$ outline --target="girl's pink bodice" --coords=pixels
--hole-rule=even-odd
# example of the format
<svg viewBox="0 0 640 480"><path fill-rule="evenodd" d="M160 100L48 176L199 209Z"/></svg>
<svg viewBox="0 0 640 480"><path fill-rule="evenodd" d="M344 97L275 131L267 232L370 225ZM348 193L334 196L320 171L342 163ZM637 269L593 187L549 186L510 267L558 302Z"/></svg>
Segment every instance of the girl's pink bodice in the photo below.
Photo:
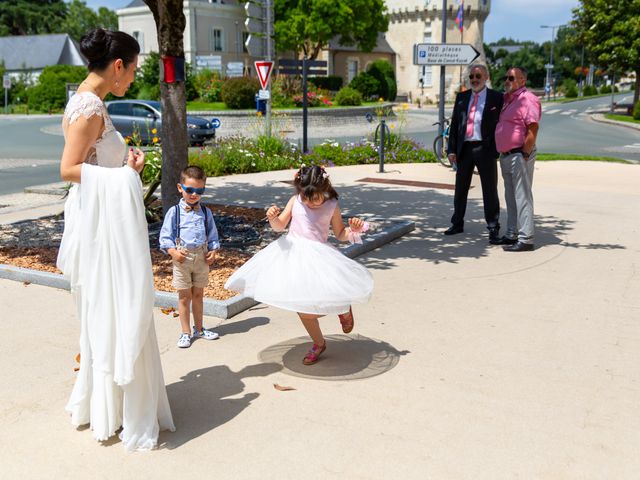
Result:
<svg viewBox="0 0 640 480"><path fill-rule="evenodd" d="M299 237L324 243L328 240L331 219L337 205L337 199L332 199L326 200L322 205L316 208L311 208L304 204L299 195L295 197L293 206L291 223L289 229L289 235Z"/></svg>

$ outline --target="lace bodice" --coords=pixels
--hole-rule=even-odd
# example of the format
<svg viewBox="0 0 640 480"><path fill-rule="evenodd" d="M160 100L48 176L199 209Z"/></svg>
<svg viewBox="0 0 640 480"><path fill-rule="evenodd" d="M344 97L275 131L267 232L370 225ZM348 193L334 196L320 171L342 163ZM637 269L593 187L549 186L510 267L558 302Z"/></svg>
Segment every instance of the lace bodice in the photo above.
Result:
<svg viewBox="0 0 640 480"><path fill-rule="evenodd" d="M77 92L69 101L65 110L63 118L63 131L66 142L68 127L72 124L81 116L88 118L97 115L103 118L104 124L104 129L101 136L90 150L84 162L91 164L109 168L122 167L126 162L126 145L120 133L116 131L109 116L105 106L101 99L96 95L90 92Z"/></svg>

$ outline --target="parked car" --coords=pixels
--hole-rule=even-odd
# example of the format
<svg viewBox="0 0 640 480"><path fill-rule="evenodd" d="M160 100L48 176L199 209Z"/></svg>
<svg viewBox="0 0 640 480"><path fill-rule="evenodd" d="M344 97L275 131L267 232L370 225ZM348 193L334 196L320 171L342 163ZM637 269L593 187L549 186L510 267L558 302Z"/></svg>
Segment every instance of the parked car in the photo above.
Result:
<svg viewBox="0 0 640 480"><path fill-rule="evenodd" d="M130 137L137 131L143 143L153 143L153 137L160 137L162 118L160 102L148 100L114 100L106 103L107 109L115 128L124 137ZM187 126L188 140L191 145L201 144L215 137L215 129L207 119L195 116L187 115ZM152 133L155 128L157 133Z"/></svg>

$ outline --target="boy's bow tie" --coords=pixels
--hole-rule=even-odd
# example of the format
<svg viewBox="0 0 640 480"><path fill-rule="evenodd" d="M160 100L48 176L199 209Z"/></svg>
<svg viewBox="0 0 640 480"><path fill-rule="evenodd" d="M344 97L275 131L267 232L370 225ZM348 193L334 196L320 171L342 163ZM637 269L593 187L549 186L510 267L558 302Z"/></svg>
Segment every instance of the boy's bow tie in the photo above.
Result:
<svg viewBox="0 0 640 480"><path fill-rule="evenodd" d="M191 205L187 204L186 203L185 210L185 211L190 212L188 211L194 210L196 211L200 209L200 207L199 203Z"/></svg>

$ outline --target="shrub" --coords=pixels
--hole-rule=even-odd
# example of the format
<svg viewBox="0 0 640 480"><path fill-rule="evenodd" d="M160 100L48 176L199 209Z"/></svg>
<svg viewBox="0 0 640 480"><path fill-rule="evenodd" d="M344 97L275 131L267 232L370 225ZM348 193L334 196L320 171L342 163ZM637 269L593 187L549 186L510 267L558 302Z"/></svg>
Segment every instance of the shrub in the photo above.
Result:
<svg viewBox="0 0 640 480"><path fill-rule="evenodd" d="M578 94L578 91L576 87L574 86L570 86L572 87L567 88L565 92L565 97L568 98L577 98Z"/></svg>
<svg viewBox="0 0 640 480"><path fill-rule="evenodd" d="M362 101L362 96L360 92L350 87L344 87L335 95L335 100L338 105L345 106L356 106L361 105Z"/></svg>
<svg viewBox="0 0 640 480"><path fill-rule="evenodd" d="M228 108L233 109L248 109L255 106L255 94L259 91L260 85L257 79L249 77L228 78L222 86L222 99Z"/></svg>
<svg viewBox="0 0 640 480"><path fill-rule="evenodd" d="M363 72L359 74L350 82L349 87L358 90L362 94L363 98L369 99L375 95L377 95L380 89L380 83L375 77L368 73Z"/></svg>
<svg viewBox="0 0 640 480"><path fill-rule="evenodd" d="M217 102L221 101L221 91L224 83L218 72L214 72L206 69L201 71L193 77L193 83L197 93L197 96L204 102Z"/></svg>
<svg viewBox="0 0 640 480"><path fill-rule="evenodd" d="M375 78L380 84L378 92L377 91L379 97L389 101L394 101L397 94L397 86L395 78L395 73L391 64L385 60L381 59L375 61L368 67L367 72Z"/></svg>
<svg viewBox="0 0 640 480"><path fill-rule="evenodd" d="M598 93L605 94L609 94L613 91L612 90L610 85L605 85L600 88L600 92Z"/></svg>
<svg viewBox="0 0 640 480"><path fill-rule="evenodd" d="M636 120L640 120L640 101L638 101L635 105L633 109L633 118Z"/></svg>
<svg viewBox="0 0 640 480"><path fill-rule="evenodd" d="M585 97L588 96L592 96L597 94L597 90L595 86L591 85L586 85L583 90L583 94Z"/></svg>
<svg viewBox="0 0 640 480"><path fill-rule="evenodd" d="M36 85L27 89L28 103L30 109L42 111L44 112L63 109L66 102L66 83L81 83L87 74L86 68L79 66L55 65L45 67L39 77Z"/></svg>
<svg viewBox="0 0 640 480"><path fill-rule="evenodd" d="M337 92L342 87L343 81L342 77L334 75L323 77L309 77L309 82L313 83L316 87L327 90Z"/></svg>

